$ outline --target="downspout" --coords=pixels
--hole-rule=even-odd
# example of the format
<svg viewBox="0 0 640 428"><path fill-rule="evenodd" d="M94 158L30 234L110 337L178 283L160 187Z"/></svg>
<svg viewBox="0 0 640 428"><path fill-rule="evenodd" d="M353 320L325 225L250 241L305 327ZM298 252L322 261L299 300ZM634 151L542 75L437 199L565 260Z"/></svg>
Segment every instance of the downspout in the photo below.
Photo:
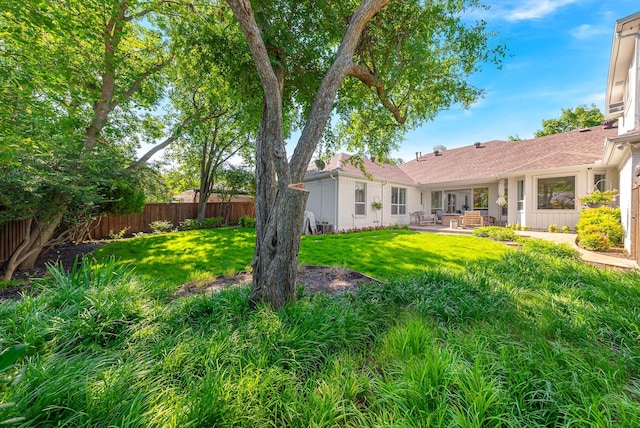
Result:
<svg viewBox="0 0 640 428"><path fill-rule="evenodd" d="M331 172L330 177L332 179L335 181L336 189L335 205L334 208L335 209L334 226L335 227L334 232L336 232L339 230L338 228L339 200L340 202L339 195L339 187L337 179L333 176L334 172Z"/></svg>
<svg viewBox="0 0 640 428"><path fill-rule="evenodd" d="M384 180L386 181L381 185L382 190L381 191L381 202L385 201L384 200L384 185L385 187L388 183L388 180ZM381 211L381 218L380 225L383 226L384 226L384 202L383 204L383 208Z"/></svg>

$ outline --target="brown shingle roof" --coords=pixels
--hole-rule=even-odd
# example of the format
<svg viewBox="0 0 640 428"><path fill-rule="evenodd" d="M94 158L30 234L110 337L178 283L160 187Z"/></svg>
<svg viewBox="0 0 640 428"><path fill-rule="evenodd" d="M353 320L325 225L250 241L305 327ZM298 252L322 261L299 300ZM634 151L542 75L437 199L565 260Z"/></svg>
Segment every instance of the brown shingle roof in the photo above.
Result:
<svg viewBox="0 0 640 428"><path fill-rule="evenodd" d="M388 180L401 183L414 184L412 178L405 173L402 169L395 165L381 164L375 162L370 159L363 158L363 163L367 173L372 175L376 179ZM347 154L341 153L330 158L321 172L313 163L309 166L305 177L308 178L319 175L338 171L359 176L365 177L365 174L359 168L346 161L352 156Z"/></svg>
<svg viewBox="0 0 640 428"><path fill-rule="evenodd" d="M501 174L505 174L581 165L590 165L602 160L605 140L617 134L617 127L608 129L598 126L595 127L516 142L496 140L481 144L481 148L470 146L444 151L439 157L432 154L422 156L420 162L413 160L399 167L417 183L439 183L488 178Z"/></svg>

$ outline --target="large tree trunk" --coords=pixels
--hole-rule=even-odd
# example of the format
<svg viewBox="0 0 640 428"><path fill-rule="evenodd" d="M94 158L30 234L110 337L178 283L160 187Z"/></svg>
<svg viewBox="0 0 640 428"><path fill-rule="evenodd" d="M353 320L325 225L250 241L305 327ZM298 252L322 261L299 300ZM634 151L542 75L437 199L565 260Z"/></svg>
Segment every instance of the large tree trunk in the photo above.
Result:
<svg viewBox="0 0 640 428"><path fill-rule="evenodd" d="M287 186L279 186L274 206L270 213L262 235L254 269L253 291L250 296L250 301L253 305L258 302L267 302L274 307L280 307L293 300L295 296L295 288L302 224L304 211L308 197L308 191L304 189L302 184Z"/></svg>

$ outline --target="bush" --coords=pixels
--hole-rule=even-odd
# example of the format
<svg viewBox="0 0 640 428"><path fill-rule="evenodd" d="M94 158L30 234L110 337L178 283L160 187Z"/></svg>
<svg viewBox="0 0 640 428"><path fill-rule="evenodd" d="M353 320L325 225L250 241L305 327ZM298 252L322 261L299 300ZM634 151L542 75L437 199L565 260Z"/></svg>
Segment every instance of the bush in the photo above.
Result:
<svg viewBox="0 0 640 428"><path fill-rule="evenodd" d="M548 228L548 232L551 233L555 233L558 229L558 228L557 224L551 224Z"/></svg>
<svg viewBox="0 0 640 428"><path fill-rule="evenodd" d="M201 228L200 223L197 219L186 219L182 221L181 221L178 226L178 230L182 231L193 230L197 230Z"/></svg>
<svg viewBox="0 0 640 428"><path fill-rule="evenodd" d="M580 239L579 241L581 246L589 250L604 251L608 250L611 246L610 242L606 235L598 232L588 233L580 234Z"/></svg>
<svg viewBox="0 0 640 428"><path fill-rule="evenodd" d="M617 246L621 244L623 236L623 231L620 219L621 219L620 208L603 207L588 209L582 211L577 225L578 241L585 248L595 250L605 250L613 246Z"/></svg>
<svg viewBox="0 0 640 428"><path fill-rule="evenodd" d="M497 241L515 241L517 237L513 230L514 229L497 226L487 226L475 229L472 233L473 236L480 237L490 238Z"/></svg>
<svg viewBox="0 0 640 428"><path fill-rule="evenodd" d="M174 226L171 221L165 220L158 220L153 222L149 225L153 233L165 233L169 232L173 230Z"/></svg>
<svg viewBox="0 0 640 428"><path fill-rule="evenodd" d="M569 226L564 225L561 229L563 233L570 233L571 230L570 230Z"/></svg>
<svg viewBox="0 0 640 428"><path fill-rule="evenodd" d="M223 217L212 217L208 218L205 218L201 226L206 229L214 228L222 226L223 222Z"/></svg>
<svg viewBox="0 0 640 428"><path fill-rule="evenodd" d="M239 219L240 225L242 227L251 228L255 228L256 224L256 219L252 217L245 215Z"/></svg>

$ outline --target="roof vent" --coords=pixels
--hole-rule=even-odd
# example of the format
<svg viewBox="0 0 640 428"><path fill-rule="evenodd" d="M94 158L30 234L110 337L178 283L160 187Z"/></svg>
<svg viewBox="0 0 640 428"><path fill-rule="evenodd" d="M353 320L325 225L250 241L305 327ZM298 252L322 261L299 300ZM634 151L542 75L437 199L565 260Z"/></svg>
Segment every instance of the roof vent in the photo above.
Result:
<svg viewBox="0 0 640 428"><path fill-rule="evenodd" d="M603 129L612 129L615 122L614 120L606 120L602 122L602 125Z"/></svg>
<svg viewBox="0 0 640 428"><path fill-rule="evenodd" d="M435 154L436 151L443 152L447 149L446 148L444 145L435 145L433 149Z"/></svg>
<svg viewBox="0 0 640 428"><path fill-rule="evenodd" d="M480 148L484 148L483 147L481 143L482 142L476 142L475 141L474 146L476 149Z"/></svg>
<svg viewBox="0 0 640 428"><path fill-rule="evenodd" d="M440 156L442 155L442 151L438 150L434 150L434 155L436 156Z"/></svg>
<svg viewBox="0 0 640 428"><path fill-rule="evenodd" d="M608 112L609 114L621 112L624 110L624 101L619 101L621 102L617 102L609 104L608 108Z"/></svg>
<svg viewBox="0 0 640 428"><path fill-rule="evenodd" d="M591 129L589 128L582 128L584 129L579 129L579 131L580 133L591 132Z"/></svg>

